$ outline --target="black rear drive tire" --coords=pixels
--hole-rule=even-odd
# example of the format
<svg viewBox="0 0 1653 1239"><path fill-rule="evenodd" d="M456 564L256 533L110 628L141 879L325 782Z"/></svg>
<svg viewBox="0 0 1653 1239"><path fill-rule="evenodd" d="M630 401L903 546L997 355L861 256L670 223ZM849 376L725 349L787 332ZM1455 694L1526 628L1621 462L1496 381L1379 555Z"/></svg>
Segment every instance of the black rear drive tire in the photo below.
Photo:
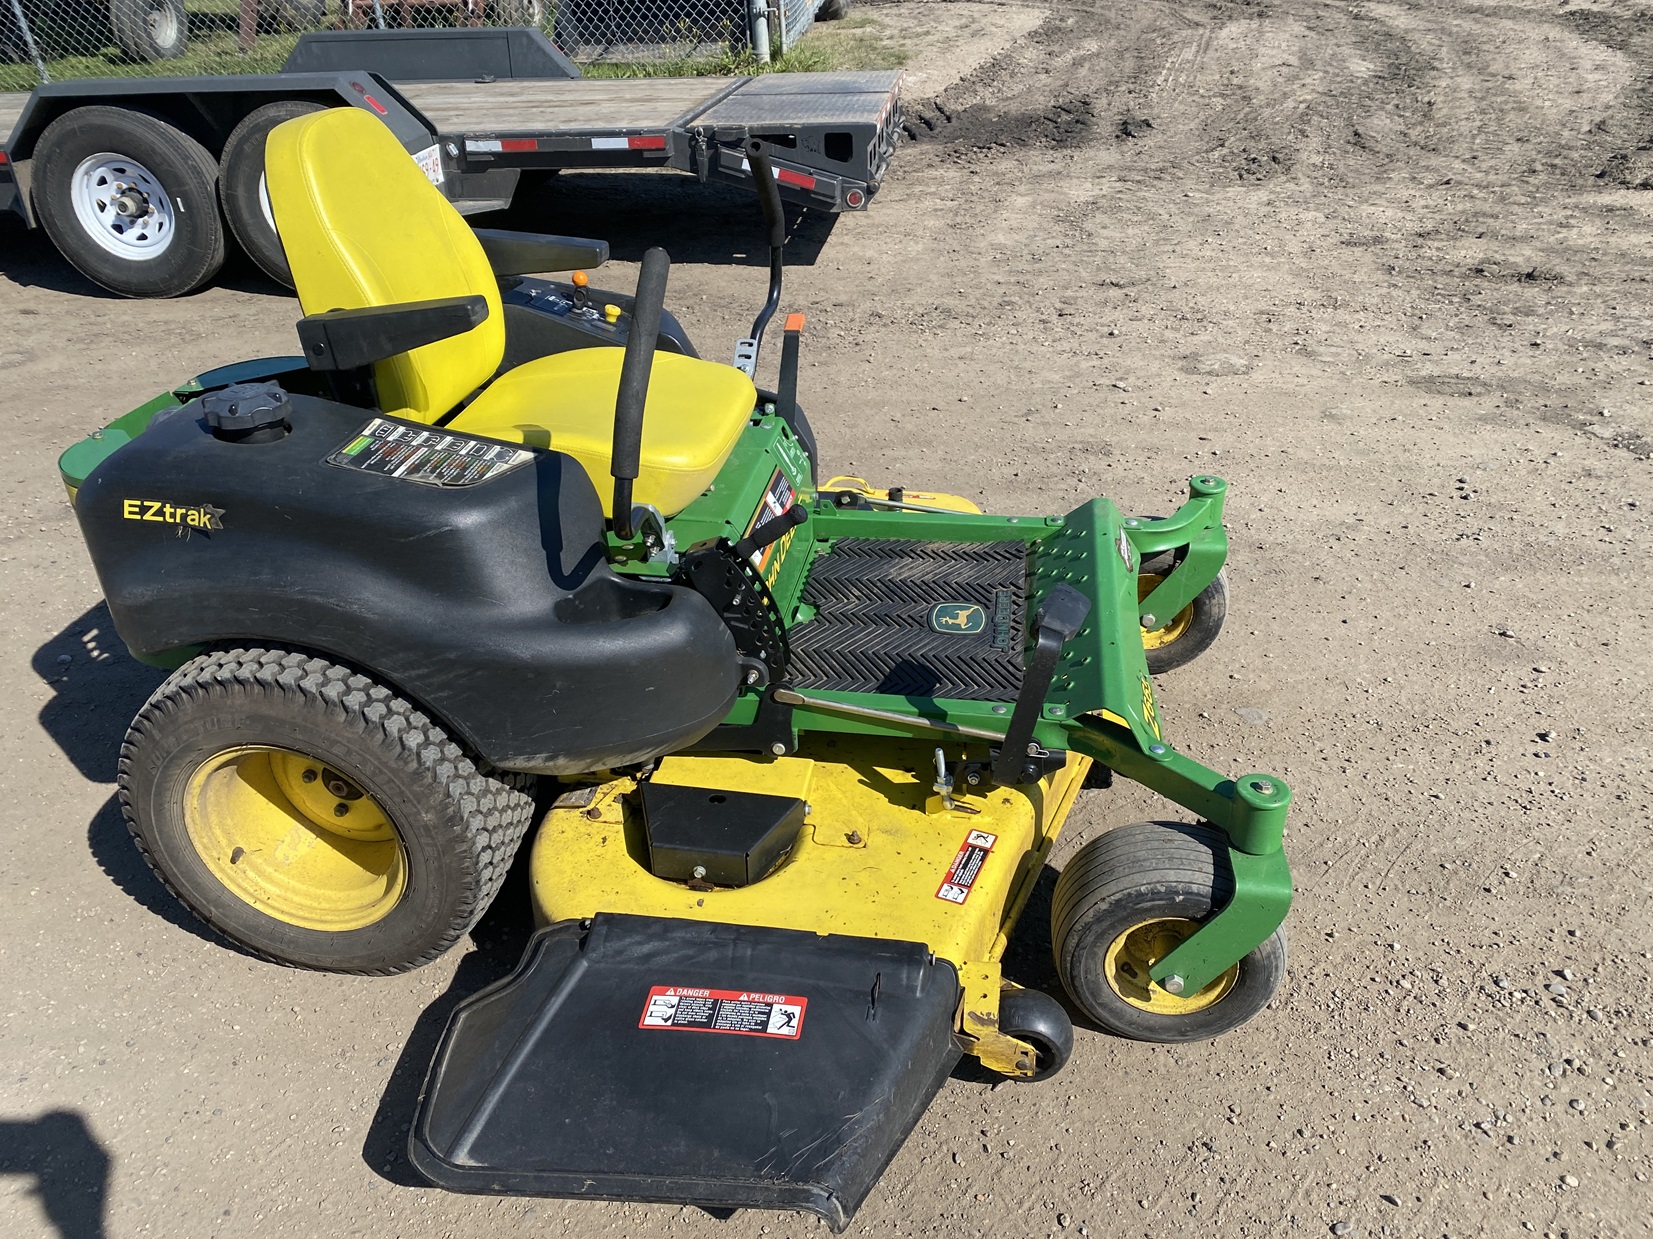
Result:
<svg viewBox="0 0 1653 1239"><path fill-rule="evenodd" d="M283 122L324 109L321 104L291 100L272 103L256 109L240 122L227 139L219 165L219 192L225 220L236 240L261 271L286 288L294 288L291 269L268 208L265 184L265 145L270 132Z"/></svg>
<svg viewBox="0 0 1653 1239"><path fill-rule="evenodd" d="M175 672L140 710L121 749L118 792L127 824L142 854L168 888L206 924L255 955L286 965L337 972L389 974L427 963L449 949L480 917L499 889L533 815L532 778L483 766L417 707L371 677L313 655L277 649L233 649L200 655Z"/></svg>
<svg viewBox="0 0 1653 1239"><path fill-rule="evenodd" d="M225 255L225 236L216 196L217 164L201 144L160 117L120 107L89 105L69 111L46 127L36 147L34 200L42 225L61 253L85 276L113 292L134 297L172 297L191 292L209 281L221 268Z"/></svg>

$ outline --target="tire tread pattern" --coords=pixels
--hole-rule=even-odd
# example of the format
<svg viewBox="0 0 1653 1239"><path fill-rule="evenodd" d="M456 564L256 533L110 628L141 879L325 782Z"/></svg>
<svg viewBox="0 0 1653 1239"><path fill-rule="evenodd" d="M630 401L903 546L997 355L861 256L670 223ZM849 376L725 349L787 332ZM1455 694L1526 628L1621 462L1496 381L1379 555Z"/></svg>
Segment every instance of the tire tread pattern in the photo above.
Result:
<svg viewBox="0 0 1653 1239"><path fill-rule="evenodd" d="M164 886L210 928L260 958L292 966L234 937L182 897L155 860L133 808L130 792L132 768L138 750L154 733L165 730L170 716L183 705L216 696L231 699L240 692L321 702L334 722L357 729L360 735L421 774L457 810L464 827L453 860L474 876L473 897L458 909L443 938L416 957L393 967L339 969L365 975L392 975L432 961L451 947L480 917L497 894L534 815L533 775L499 770L471 756L417 706L366 675L313 654L274 648L239 647L203 653L174 672L154 693L133 722L122 745L118 773L119 796L125 822L141 854Z"/></svg>

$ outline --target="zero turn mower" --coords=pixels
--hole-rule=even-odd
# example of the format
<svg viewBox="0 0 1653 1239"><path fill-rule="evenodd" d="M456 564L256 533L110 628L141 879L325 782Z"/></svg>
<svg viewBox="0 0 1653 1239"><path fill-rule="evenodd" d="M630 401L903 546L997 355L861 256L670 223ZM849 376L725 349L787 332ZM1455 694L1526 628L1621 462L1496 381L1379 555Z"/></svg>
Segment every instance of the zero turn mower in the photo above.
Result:
<svg viewBox="0 0 1653 1239"><path fill-rule="evenodd" d="M801 318L786 319L778 392L756 391L750 375L779 294L784 223L764 143L749 146L771 234L770 298L731 366L701 360L662 306L668 261L650 250L633 299L517 274L600 263L599 243L471 230L371 115L343 108L297 117L269 136L269 197L303 305L301 355L229 366L158 397L67 451L61 467L119 634L138 658L176 669L135 718L120 755L119 793L132 834L162 880L205 922L243 948L284 964L372 974L410 969L448 950L486 909L541 807L528 868L539 929L514 975L462 1003L446 1031L411 1130L412 1161L432 1182L454 1190L810 1209L841 1230L963 1053L1010 1078L1035 1081L1062 1068L1074 1039L1063 1005L1000 974L1007 940L1081 788L1135 779L1199 821L1142 823L1105 833L1074 853L1055 886L1051 932L1058 971L1075 1008L1110 1032L1158 1042L1211 1038L1259 1013L1282 982L1291 881L1281 843L1290 791L1273 775L1223 776L1176 749L1164 733L1151 677L1201 653L1224 619L1224 481L1201 474L1171 517L1129 518L1102 497L1061 516L986 515L962 498L818 477L815 442L796 400Z"/></svg>

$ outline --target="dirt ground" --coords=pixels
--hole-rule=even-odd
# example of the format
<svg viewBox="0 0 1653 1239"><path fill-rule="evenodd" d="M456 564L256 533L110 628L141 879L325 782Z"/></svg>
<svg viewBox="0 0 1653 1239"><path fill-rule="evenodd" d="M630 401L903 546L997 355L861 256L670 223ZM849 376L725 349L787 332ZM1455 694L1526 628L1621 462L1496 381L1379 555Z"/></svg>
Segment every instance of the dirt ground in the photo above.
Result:
<svg viewBox="0 0 1653 1239"><path fill-rule="evenodd" d="M1218 1042L1165 1049L1080 1030L1072 1066L1044 1086L950 1081L853 1223L856 1235L1645 1236L1653 1232L1649 641L1653 427L1653 6L1627 3L1111 2L1040 5L910 2L865 9L914 45L907 142L871 212L799 235L786 303L809 311L803 391L830 467L888 481L962 490L996 511L1060 512L1098 491L1143 514L1172 506L1194 470L1231 479L1231 616L1214 651L1159 686L1169 734L1208 765L1281 772L1295 787L1290 977L1271 1010ZM521 910L499 909L461 951L412 975L375 981L282 971L211 942L142 869L110 800L124 723L157 680L119 648L52 466L60 448L181 377L245 355L290 351L295 304L249 274L177 303L102 298L33 235L0 223L0 422L7 434L0 578L0 790L12 855L0 874L0 1231L13 1236L819 1236L805 1216L461 1197L416 1187L399 1152L420 1070L451 1002L509 964L521 939ZM589 223L631 261L656 238L674 250L672 301L706 350L720 356L762 297L750 203L658 176L562 178L555 231ZM1057 859L1108 827L1164 812L1144 792L1087 793ZM1052 987L1043 907L1032 908L1011 957L1017 980Z"/></svg>

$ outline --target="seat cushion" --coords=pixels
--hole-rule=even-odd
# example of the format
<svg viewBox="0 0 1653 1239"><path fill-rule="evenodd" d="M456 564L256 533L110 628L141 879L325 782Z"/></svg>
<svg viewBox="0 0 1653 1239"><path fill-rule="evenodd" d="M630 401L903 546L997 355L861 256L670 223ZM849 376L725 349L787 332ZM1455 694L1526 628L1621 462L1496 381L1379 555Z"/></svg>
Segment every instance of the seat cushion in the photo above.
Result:
<svg viewBox="0 0 1653 1239"><path fill-rule="evenodd" d="M448 425L457 431L557 450L578 459L602 498L605 515L612 516L611 459L615 406L624 351L614 346L563 352L527 362L501 375ZM635 503L652 504L668 516L678 513L711 485L756 408L756 392L750 378L732 367L659 351L654 356L645 411L639 476L633 490Z"/></svg>

